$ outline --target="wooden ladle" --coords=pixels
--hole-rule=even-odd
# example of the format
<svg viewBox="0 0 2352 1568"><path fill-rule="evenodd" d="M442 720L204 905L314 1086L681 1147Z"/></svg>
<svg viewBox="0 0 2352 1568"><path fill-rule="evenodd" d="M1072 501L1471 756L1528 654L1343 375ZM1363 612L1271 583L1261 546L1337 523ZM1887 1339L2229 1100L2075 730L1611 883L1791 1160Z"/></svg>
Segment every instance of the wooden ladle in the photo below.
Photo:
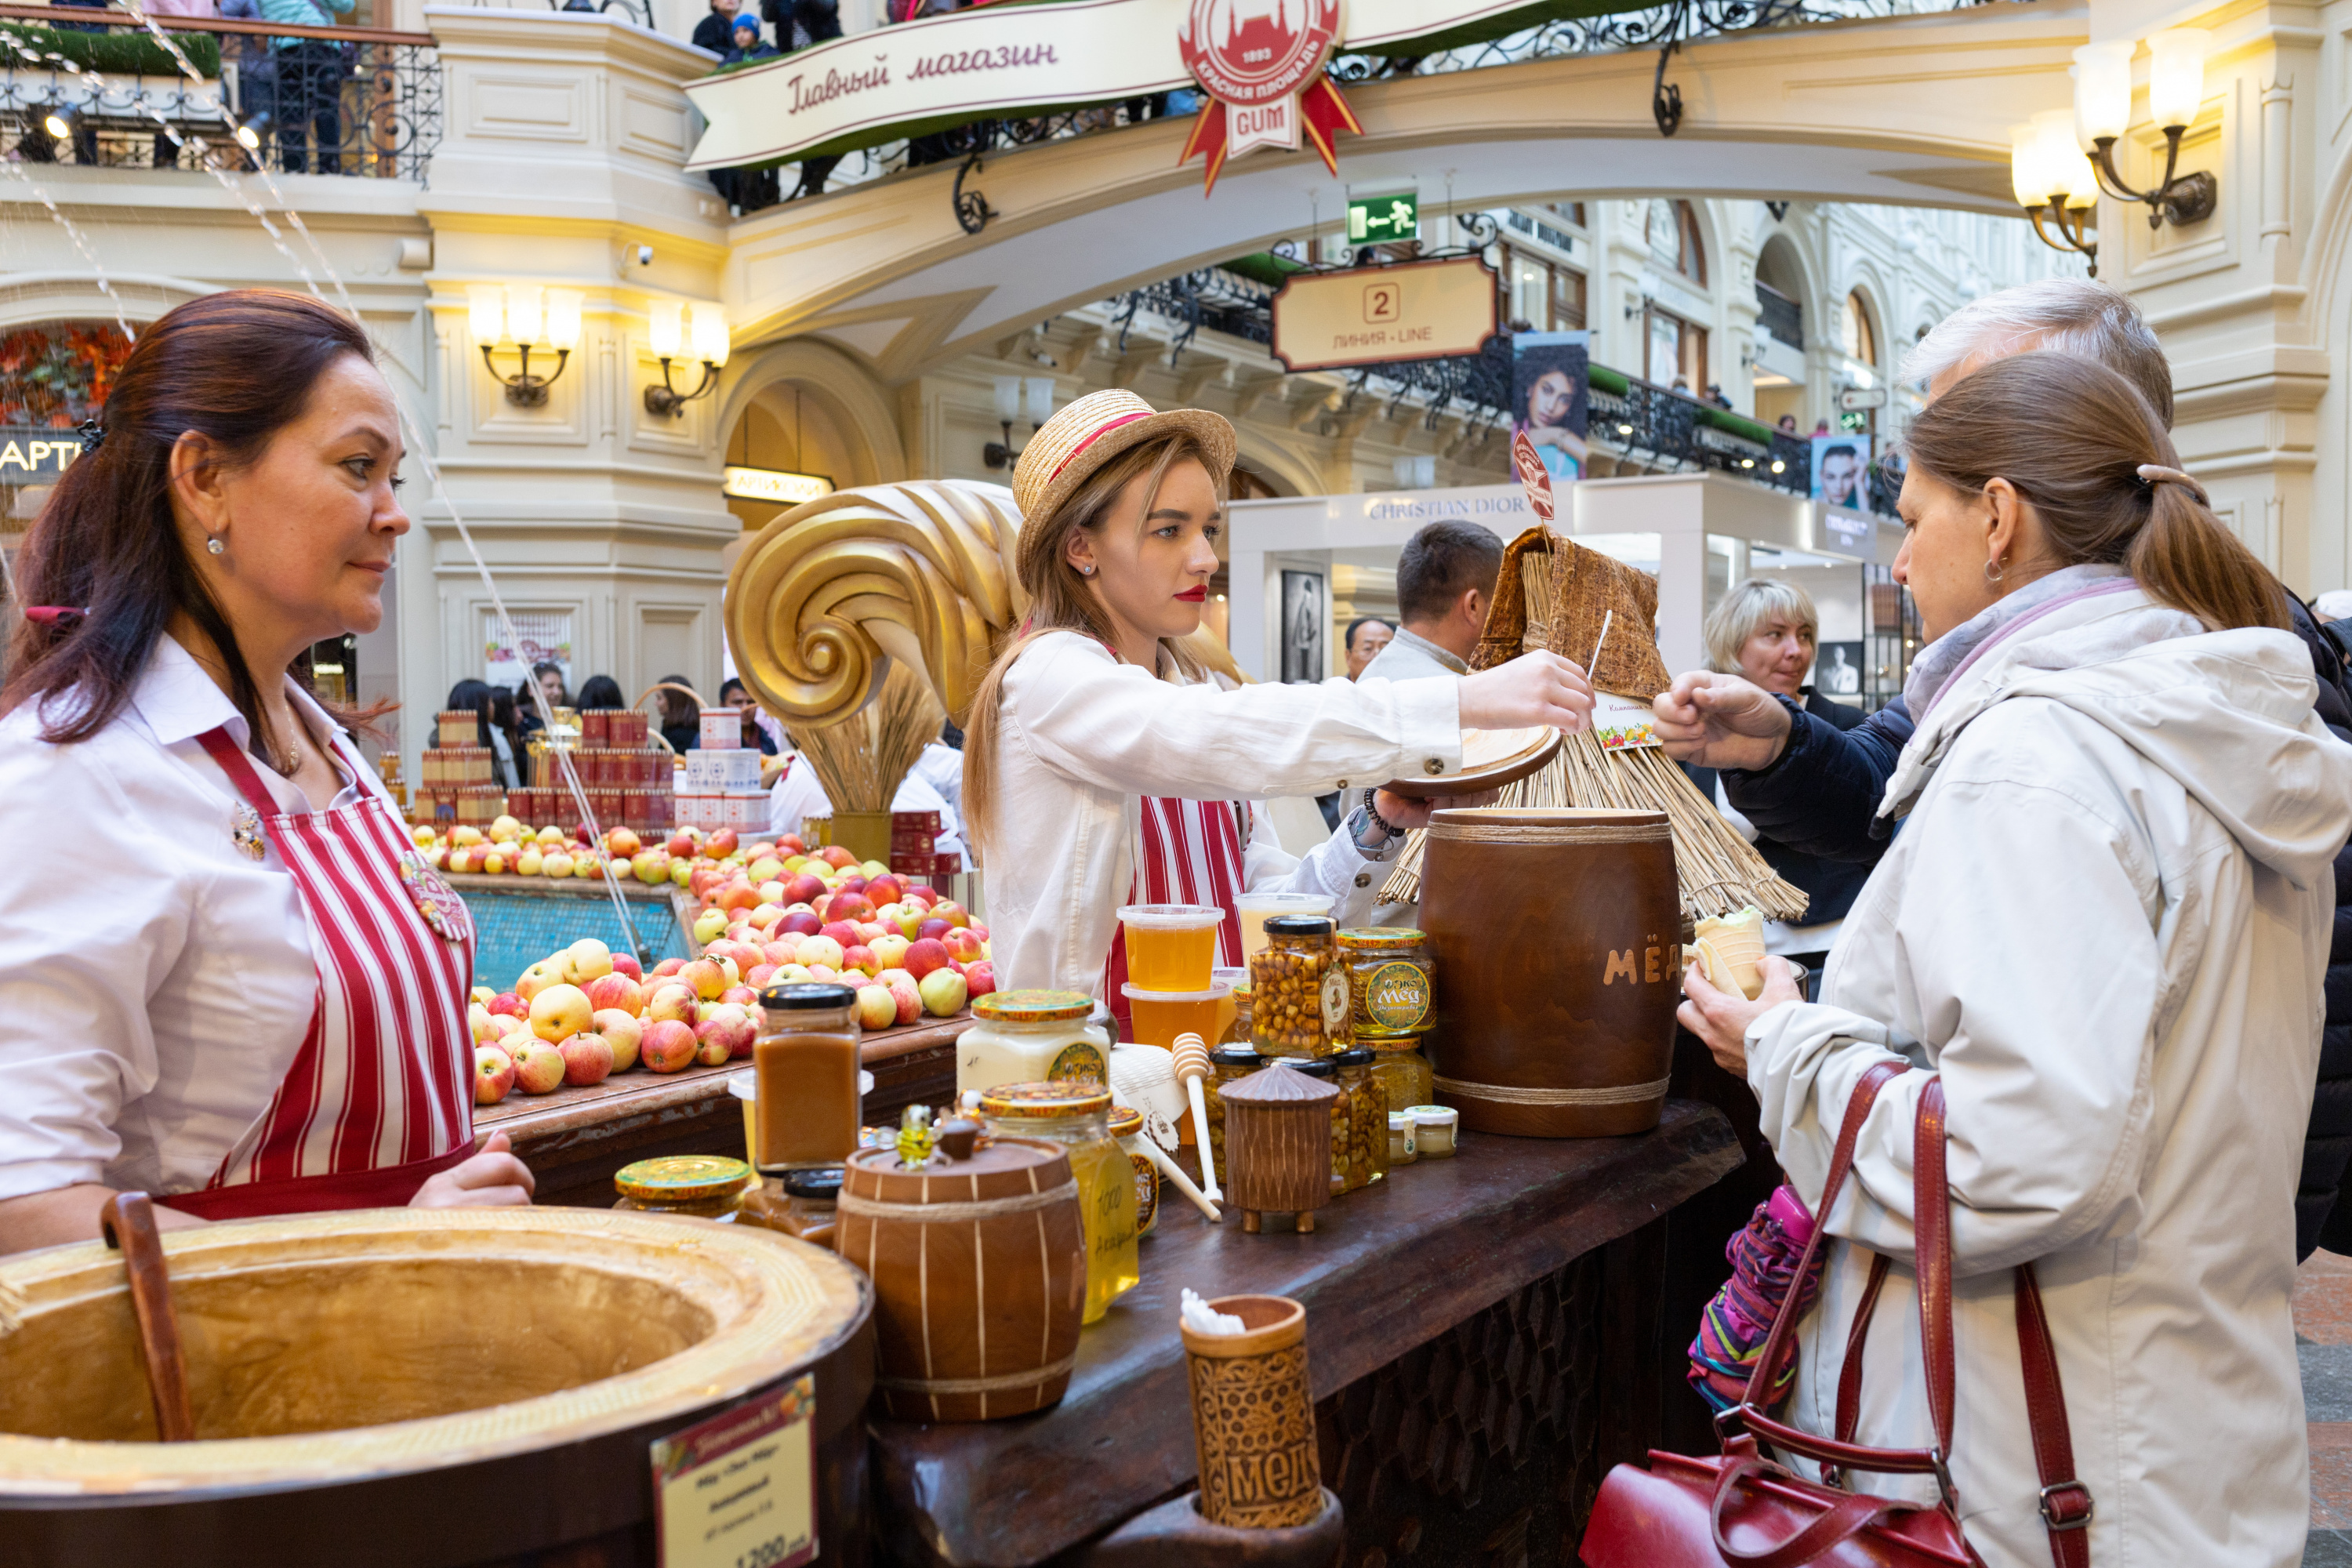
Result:
<svg viewBox="0 0 2352 1568"><path fill-rule="evenodd" d="M194 1434L180 1330L170 1292L168 1268L149 1195L141 1192L121 1192L110 1198L100 1211L101 1233L106 1245L123 1253L133 1310L139 1330L141 1353L163 1442L193 1441Z"/></svg>

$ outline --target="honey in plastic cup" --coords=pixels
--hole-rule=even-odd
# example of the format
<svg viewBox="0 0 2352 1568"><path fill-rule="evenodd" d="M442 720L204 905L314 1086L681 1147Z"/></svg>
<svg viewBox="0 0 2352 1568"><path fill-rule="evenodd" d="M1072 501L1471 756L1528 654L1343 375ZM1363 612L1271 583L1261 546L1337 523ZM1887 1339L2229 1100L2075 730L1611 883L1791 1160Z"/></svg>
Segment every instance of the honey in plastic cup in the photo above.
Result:
<svg viewBox="0 0 2352 1568"><path fill-rule="evenodd" d="M1271 892L1239 894L1234 901L1241 925L1244 964L1269 944L1263 926L1268 917L1286 915L1328 916L1335 901L1331 895Z"/></svg>
<svg viewBox="0 0 2352 1568"><path fill-rule="evenodd" d="M1205 1042L1216 1037L1208 1032L1216 1026L1221 1007L1229 1020L1232 1007L1230 981L1220 980L1198 992L1156 992L1129 983L1122 988L1131 1009L1133 1030L1137 1042L1171 1049L1178 1036L1189 1032L1199 1036Z"/></svg>
<svg viewBox="0 0 2352 1568"><path fill-rule="evenodd" d="M1129 983L1139 989L1160 992L1201 992L1210 988L1215 956L1217 930L1224 916L1217 907L1172 904L1145 904L1122 907L1118 913L1123 928Z"/></svg>

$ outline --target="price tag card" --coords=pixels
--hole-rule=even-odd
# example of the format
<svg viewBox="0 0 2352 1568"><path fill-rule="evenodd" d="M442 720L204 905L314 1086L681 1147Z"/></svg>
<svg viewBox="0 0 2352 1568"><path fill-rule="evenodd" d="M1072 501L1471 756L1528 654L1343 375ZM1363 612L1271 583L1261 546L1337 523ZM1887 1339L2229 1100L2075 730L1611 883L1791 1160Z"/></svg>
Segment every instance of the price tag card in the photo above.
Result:
<svg viewBox="0 0 2352 1568"><path fill-rule="evenodd" d="M652 1445L659 1562L663 1568L792 1568L813 1562L817 1553L813 1376L804 1375L785 1387Z"/></svg>
<svg viewBox="0 0 2352 1568"><path fill-rule="evenodd" d="M1662 745L1653 731L1654 714L1649 702L1596 690L1591 729L1605 750L1636 749Z"/></svg>

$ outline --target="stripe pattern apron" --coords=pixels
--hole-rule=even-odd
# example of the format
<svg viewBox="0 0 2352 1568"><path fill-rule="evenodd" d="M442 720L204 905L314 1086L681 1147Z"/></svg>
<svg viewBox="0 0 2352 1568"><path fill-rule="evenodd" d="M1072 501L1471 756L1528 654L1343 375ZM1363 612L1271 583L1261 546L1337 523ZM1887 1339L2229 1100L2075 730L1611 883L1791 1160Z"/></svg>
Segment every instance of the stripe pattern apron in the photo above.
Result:
<svg viewBox="0 0 2352 1568"><path fill-rule="evenodd" d="M213 1219L407 1204L425 1180L472 1155L473 1045L465 1010L471 984L474 931L463 903L425 864L380 797L363 791L357 805L301 813L284 813L264 786L250 758L223 727L199 739L254 814L239 837L258 830L249 853L273 847L296 884L317 956L319 996L304 1042L266 1110L229 1152L204 1190L161 1199L173 1207ZM354 773L366 764L337 738L337 758Z"/></svg>
<svg viewBox="0 0 2352 1568"><path fill-rule="evenodd" d="M1215 906L1224 914L1217 933L1216 965L1232 967L1242 964L1242 942L1236 897L1245 889L1243 850L1236 819L1248 808L1238 802L1145 797L1140 800L1141 836L1129 903L1176 903ZM1116 932L1105 965L1103 997L1118 1022L1121 1040L1133 1038L1129 1006L1123 989L1128 974L1123 930Z"/></svg>

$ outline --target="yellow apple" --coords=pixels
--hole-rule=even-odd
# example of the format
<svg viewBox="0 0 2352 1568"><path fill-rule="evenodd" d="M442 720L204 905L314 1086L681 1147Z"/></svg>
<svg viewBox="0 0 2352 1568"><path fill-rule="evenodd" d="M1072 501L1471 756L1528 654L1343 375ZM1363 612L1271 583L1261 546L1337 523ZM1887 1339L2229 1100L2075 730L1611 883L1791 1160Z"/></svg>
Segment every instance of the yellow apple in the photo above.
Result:
<svg viewBox="0 0 2352 1568"><path fill-rule="evenodd" d="M609 948L597 938L583 938L568 948L563 955L567 978L572 984L582 986L614 971L614 964Z"/></svg>
<svg viewBox="0 0 2352 1568"><path fill-rule="evenodd" d="M585 994L570 983L547 986L530 998L532 1033L551 1044L589 1029L594 1013Z"/></svg>
<svg viewBox="0 0 2352 1568"><path fill-rule="evenodd" d="M560 966L551 961L543 960L528 967L513 986L515 994L527 1003L534 1001L538 995L553 987L568 984Z"/></svg>
<svg viewBox="0 0 2352 1568"><path fill-rule="evenodd" d="M542 875L544 868L544 857L534 842L525 840L525 845L515 863L515 870L521 876L532 876Z"/></svg>

